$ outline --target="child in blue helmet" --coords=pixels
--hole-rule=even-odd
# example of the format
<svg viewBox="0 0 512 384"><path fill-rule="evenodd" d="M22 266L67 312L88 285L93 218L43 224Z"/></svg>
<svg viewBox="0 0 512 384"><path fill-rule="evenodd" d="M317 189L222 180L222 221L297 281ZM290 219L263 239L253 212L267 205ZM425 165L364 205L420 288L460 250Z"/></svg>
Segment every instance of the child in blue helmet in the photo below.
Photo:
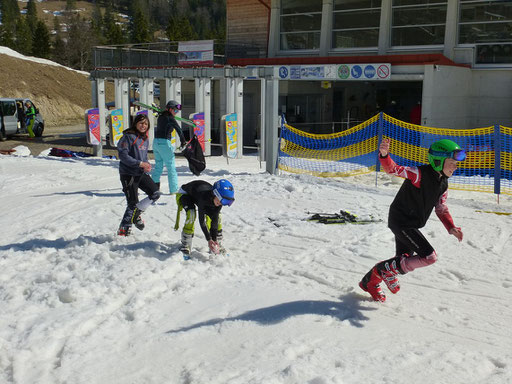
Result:
<svg viewBox="0 0 512 384"><path fill-rule="evenodd" d="M457 162L465 159L465 152L453 141L444 139L433 143L429 150L429 164L416 167L406 167L397 165L389 155L390 139L383 139L379 149L379 160L386 173L406 178L390 207L388 221L388 226L395 235L396 254L393 258L377 263L363 278L359 284L362 289L370 294L374 300L384 302L386 297L379 285L382 280L392 293L397 293L400 288L398 276L412 271L417 268L429 266L437 261L437 254L431 245L419 230L424 226L434 208L437 215L449 233L462 242L463 234L460 228L455 226L446 203L447 198L448 178L452 176L457 167Z"/></svg>
<svg viewBox="0 0 512 384"><path fill-rule="evenodd" d="M234 201L234 189L232 184L226 179L220 179L212 185L206 181L198 180L182 185L176 197L178 206L175 230L179 229L179 218L182 207L186 212L186 219L181 236L181 252L185 255L189 255L191 250L192 241L194 236L194 226L196 215L196 205L198 212L200 226L207 241L210 252L214 254L224 253L225 251L221 244L222 236L222 225L220 212L223 206L230 206Z"/></svg>

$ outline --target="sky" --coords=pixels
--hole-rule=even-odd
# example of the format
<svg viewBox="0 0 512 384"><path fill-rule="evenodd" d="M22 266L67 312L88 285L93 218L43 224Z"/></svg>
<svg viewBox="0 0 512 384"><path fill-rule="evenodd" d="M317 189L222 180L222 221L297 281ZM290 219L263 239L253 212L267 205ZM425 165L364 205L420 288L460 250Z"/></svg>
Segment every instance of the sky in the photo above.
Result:
<svg viewBox="0 0 512 384"><path fill-rule="evenodd" d="M376 303L357 286L363 275L377 262L394 256L394 238L386 223L388 210L402 180L381 173L344 178L322 178L293 174L269 175L255 155L228 161L221 157L207 157L207 168L198 178L192 174L181 156L176 159L180 185L199 178L212 183L223 177L234 183L236 202L222 210L226 255L212 256L197 224L190 261L184 261L179 251L180 233L173 230L176 212L175 197L167 194L143 214L147 228L126 238L115 235L126 204L119 179L117 159L66 159L31 152L25 147L17 147L17 155L0 155L0 189L3 202L0 228L0 383L33 384L201 383L330 384L392 383L470 383L503 384L512 382L512 301L511 250L512 215L498 215L479 211L512 212L512 197L486 193L449 190L448 204L456 225L462 228L465 238L459 243L433 214L422 231L436 249L438 262L400 277L401 289L395 296L388 291L386 303ZM366 225L326 225L306 221L309 212L335 212L345 209L359 216L383 221ZM162 191L168 191L164 172Z"/></svg>

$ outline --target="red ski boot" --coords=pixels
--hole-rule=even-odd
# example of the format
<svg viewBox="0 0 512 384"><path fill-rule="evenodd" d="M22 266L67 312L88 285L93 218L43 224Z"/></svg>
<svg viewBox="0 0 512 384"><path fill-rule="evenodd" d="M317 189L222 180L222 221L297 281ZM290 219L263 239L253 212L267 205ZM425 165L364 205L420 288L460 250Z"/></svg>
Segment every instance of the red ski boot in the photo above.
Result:
<svg viewBox="0 0 512 384"><path fill-rule="evenodd" d="M399 281L397 276L401 273L398 269L397 264L399 257L397 257L390 260L385 261L378 264L377 267L383 280L389 290L394 294L395 294L400 290L400 286Z"/></svg>
<svg viewBox="0 0 512 384"><path fill-rule="evenodd" d="M360 282L359 285L361 289L368 293L372 296L373 300L381 302L385 302L386 297L379 284L382 280L378 272L376 267L373 267L363 278Z"/></svg>

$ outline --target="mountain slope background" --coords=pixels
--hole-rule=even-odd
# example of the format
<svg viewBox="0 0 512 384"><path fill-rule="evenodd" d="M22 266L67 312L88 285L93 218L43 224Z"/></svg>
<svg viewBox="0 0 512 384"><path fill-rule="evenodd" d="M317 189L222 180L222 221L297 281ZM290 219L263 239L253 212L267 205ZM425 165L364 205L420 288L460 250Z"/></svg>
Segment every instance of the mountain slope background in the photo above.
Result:
<svg viewBox="0 0 512 384"><path fill-rule="evenodd" d="M0 97L30 98L40 110L45 120L46 126L58 126L72 124L83 121L85 109L91 108L92 101L91 90L91 83L88 73L77 71L58 65L45 64L45 60L21 56L14 51L4 47L0 47L0 88ZM107 101L113 99L113 87L108 87L107 94Z"/></svg>

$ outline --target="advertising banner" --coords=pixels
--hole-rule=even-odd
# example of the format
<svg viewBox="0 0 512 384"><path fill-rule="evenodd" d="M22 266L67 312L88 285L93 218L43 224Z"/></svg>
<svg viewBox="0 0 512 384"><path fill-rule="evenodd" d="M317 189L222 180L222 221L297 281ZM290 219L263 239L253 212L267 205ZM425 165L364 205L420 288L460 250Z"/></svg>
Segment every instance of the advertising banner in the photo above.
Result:
<svg viewBox="0 0 512 384"><path fill-rule="evenodd" d="M100 125L99 120L99 108L87 109L87 140L90 145L100 145L101 143Z"/></svg>
<svg viewBox="0 0 512 384"><path fill-rule="evenodd" d="M226 115L225 119L226 125L226 140L227 158L237 158L237 133L238 129L237 125L237 113L232 114Z"/></svg>
<svg viewBox="0 0 512 384"><path fill-rule="evenodd" d="M214 65L214 44L213 40L201 40L199 41L193 41L179 42L178 47L178 61L179 65Z"/></svg>
<svg viewBox="0 0 512 384"><path fill-rule="evenodd" d="M123 134L124 127L123 114L123 109L117 109L110 112L111 117L111 130L110 141L111 145L116 146L118 142L121 138Z"/></svg>
<svg viewBox="0 0 512 384"><path fill-rule="evenodd" d="M191 114L190 119L194 122L195 126L193 127L194 131L194 135L196 135L197 136L203 152L205 151L205 119L204 112L199 112L201 113Z"/></svg>

